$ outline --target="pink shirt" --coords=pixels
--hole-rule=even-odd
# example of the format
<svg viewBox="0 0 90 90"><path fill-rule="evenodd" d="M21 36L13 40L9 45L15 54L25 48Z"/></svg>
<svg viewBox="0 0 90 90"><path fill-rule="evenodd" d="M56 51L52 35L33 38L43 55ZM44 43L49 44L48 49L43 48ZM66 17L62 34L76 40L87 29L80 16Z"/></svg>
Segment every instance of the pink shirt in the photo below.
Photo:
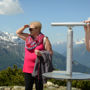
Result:
<svg viewBox="0 0 90 90"><path fill-rule="evenodd" d="M28 73L32 73L34 68L36 57L37 59L37 56L34 51L36 50L40 50L40 51L44 50L44 47L43 42L34 49L30 50L30 51L25 48L25 54L24 59L23 72Z"/></svg>

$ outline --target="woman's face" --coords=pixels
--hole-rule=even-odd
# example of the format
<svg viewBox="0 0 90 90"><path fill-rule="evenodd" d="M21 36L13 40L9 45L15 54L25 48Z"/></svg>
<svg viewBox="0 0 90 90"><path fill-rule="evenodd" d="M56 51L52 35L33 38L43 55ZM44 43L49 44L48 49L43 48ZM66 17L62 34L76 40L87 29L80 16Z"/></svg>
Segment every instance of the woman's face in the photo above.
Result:
<svg viewBox="0 0 90 90"><path fill-rule="evenodd" d="M29 30L31 35L34 36L38 34L39 33L39 29L33 24L31 24Z"/></svg>

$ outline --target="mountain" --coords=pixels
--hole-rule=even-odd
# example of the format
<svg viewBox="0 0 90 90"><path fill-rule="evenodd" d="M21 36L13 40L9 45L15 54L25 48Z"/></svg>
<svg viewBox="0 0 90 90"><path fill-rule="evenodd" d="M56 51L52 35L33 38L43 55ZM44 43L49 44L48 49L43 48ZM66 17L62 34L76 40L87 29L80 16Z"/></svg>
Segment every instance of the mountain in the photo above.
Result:
<svg viewBox="0 0 90 90"><path fill-rule="evenodd" d="M84 65L90 68L90 51L89 53L86 49L85 42L84 44L85 40L83 38L82 40L74 42L73 43L73 60L75 60L83 65ZM67 43L65 42L62 43L54 44L53 47L54 50L63 55L66 57L67 54L67 50L66 46L67 48Z"/></svg>
<svg viewBox="0 0 90 90"><path fill-rule="evenodd" d="M68 43L65 42L59 42L52 44L53 51L54 50L63 55L64 52L66 52L66 48L67 48L66 44Z"/></svg>
<svg viewBox="0 0 90 90"><path fill-rule="evenodd" d="M0 37L2 37L2 39L0 39L0 67L1 65L0 70L7 68L8 66L12 66L11 67L15 64L19 67L21 68L23 67L24 57L24 43L26 43L22 41L24 40L18 39L19 38L18 37L14 35L9 36L7 36L11 34L7 34L2 32L1 34L0 32ZM54 54L52 60L53 58L52 62L55 69L64 70L66 69L66 57L62 55L55 51L54 50ZM76 61L72 61L74 62L73 67L73 71L81 72L85 72L90 73L90 69L83 65L82 65ZM12 37L16 37L17 37L18 38L13 38L15 39L13 41ZM9 41L8 38L8 37L10 37Z"/></svg>
<svg viewBox="0 0 90 90"><path fill-rule="evenodd" d="M24 47L24 41L19 38L15 35L7 32L1 32L0 30L0 70L7 68L8 66L12 66L11 67L15 64L19 65L18 66L18 67L22 67L24 55L24 53L21 53L25 51L21 48Z"/></svg>
<svg viewBox="0 0 90 90"><path fill-rule="evenodd" d="M66 70L66 57L62 55L55 51L54 50L53 60L52 64L53 63L54 68L58 69L62 71L62 70ZM90 73L90 68L87 67L79 63L75 60L73 60L72 69L73 72L79 72L86 73Z"/></svg>
<svg viewBox="0 0 90 90"><path fill-rule="evenodd" d="M0 41L3 42L1 41L13 43L17 44L24 43L24 41L17 37L14 33L2 32L0 30Z"/></svg>
<svg viewBox="0 0 90 90"><path fill-rule="evenodd" d="M53 50L57 51L61 54L64 54L67 50L67 42L64 42L60 41L52 44ZM73 48L75 48L83 44L85 44L85 40L83 39L79 41L74 41L73 44ZM65 56L66 56L66 55L65 54Z"/></svg>
<svg viewBox="0 0 90 90"><path fill-rule="evenodd" d="M75 47L73 52L74 54L73 53L73 58L79 62L83 65L84 65L90 68L90 52L87 51L86 48L85 44L80 44L82 45L78 45L78 47Z"/></svg>
<svg viewBox="0 0 90 90"><path fill-rule="evenodd" d="M0 45L0 70L7 68L9 66L13 67L14 63L15 64L19 67L22 67L23 62L22 59L19 54L20 51L18 50L19 48L16 50L17 47L13 46L15 47L12 46L8 47L7 45L6 48L1 47ZM5 47L5 45L3 46Z"/></svg>

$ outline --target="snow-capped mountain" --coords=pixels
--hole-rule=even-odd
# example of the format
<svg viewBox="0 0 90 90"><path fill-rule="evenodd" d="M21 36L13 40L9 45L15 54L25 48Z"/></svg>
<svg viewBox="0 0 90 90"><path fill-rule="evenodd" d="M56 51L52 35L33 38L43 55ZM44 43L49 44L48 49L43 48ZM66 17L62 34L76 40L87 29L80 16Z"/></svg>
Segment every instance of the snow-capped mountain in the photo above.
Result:
<svg viewBox="0 0 90 90"><path fill-rule="evenodd" d="M16 37L18 36L13 33L3 32L0 31L0 39L1 41L5 41L14 43L18 44L19 43L24 43L23 39L22 41L19 37Z"/></svg>
<svg viewBox="0 0 90 90"><path fill-rule="evenodd" d="M12 33L2 32L0 32L0 66L1 64L0 70L2 70L9 66L13 67L14 63L15 64L19 67L22 68L24 59L24 43L22 42L25 42ZM61 54L57 53L59 50L58 48L57 52L54 51L53 58L52 57L53 61L52 59L53 62L53 66L57 69L64 70L66 66L66 58L64 54L62 56ZM89 72L89 68L85 67L87 66L82 65L79 63L76 62L78 61L74 61L73 68L74 71L87 72ZM57 49L57 44L59 48L61 46L64 47L60 49L64 52L62 53L65 53L66 49L65 51L66 42L64 42L58 43L60 42L56 43L54 48L56 47Z"/></svg>
<svg viewBox="0 0 90 90"><path fill-rule="evenodd" d="M57 41L59 42L57 42L52 45L53 49L61 54L65 54L63 53L67 51L67 42ZM85 44L85 39L83 39L79 41L77 40L78 41L73 41L73 48L77 47L83 44Z"/></svg>
<svg viewBox="0 0 90 90"><path fill-rule="evenodd" d="M79 41L74 41L73 44L73 60L75 60L82 64L83 65L88 66L86 67L90 67L90 51L89 53L86 49L85 43L85 39L83 39ZM53 50L54 50L58 52L64 56L68 55L67 54L67 44L68 43L65 42L61 43L53 44Z"/></svg>
<svg viewBox="0 0 90 90"><path fill-rule="evenodd" d="M75 45L78 45L85 44L85 38L79 41L74 42Z"/></svg>
<svg viewBox="0 0 90 90"><path fill-rule="evenodd" d="M3 69L4 69L8 66L13 66L13 64L16 64L20 67L22 67L24 55L24 48L23 50L24 46L24 41L19 38L15 35L13 33L3 32L0 31L0 66L1 64L0 70Z"/></svg>
<svg viewBox="0 0 90 90"><path fill-rule="evenodd" d="M73 40L73 45L78 45L86 43L85 42L85 38L80 40L74 41ZM59 41L53 44L54 45L58 45L67 44L67 42L63 41L65 42L61 41Z"/></svg>
<svg viewBox="0 0 90 90"><path fill-rule="evenodd" d="M53 44L52 45L53 50L57 51L58 53L63 54L66 50L66 42L63 42L59 41Z"/></svg>

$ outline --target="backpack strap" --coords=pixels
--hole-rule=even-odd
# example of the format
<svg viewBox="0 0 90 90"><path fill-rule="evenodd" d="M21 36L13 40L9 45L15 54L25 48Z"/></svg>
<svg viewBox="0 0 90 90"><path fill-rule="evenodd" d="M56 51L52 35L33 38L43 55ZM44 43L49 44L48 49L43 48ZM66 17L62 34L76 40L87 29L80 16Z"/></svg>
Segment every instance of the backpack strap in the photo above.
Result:
<svg viewBox="0 0 90 90"><path fill-rule="evenodd" d="M48 37L44 36L43 41L44 48L47 48L45 47L46 39Z"/></svg>

